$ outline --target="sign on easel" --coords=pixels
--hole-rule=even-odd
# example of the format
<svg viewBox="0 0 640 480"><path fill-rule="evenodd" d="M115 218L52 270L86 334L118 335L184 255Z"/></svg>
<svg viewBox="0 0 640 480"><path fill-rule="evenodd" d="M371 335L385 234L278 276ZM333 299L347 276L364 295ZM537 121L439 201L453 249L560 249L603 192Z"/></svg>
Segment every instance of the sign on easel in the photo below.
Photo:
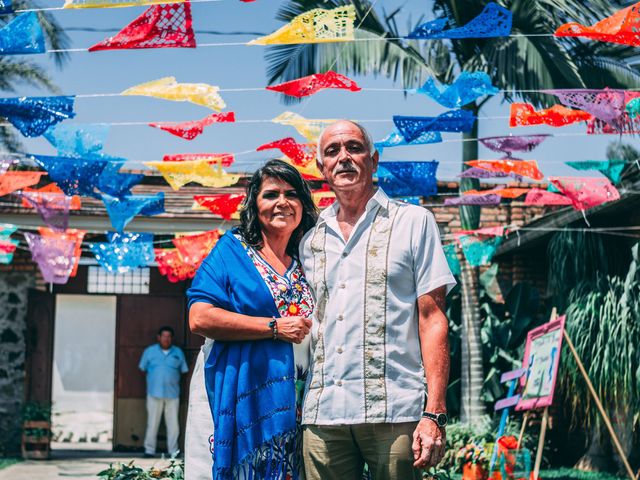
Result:
<svg viewBox="0 0 640 480"><path fill-rule="evenodd" d="M530 331L527 337L523 366L527 373L521 379L522 390L519 401L516 407L516 411L530 410L550 406L553 401L561 351L565 320L565 316L553 319L547 323Z"/></svg>

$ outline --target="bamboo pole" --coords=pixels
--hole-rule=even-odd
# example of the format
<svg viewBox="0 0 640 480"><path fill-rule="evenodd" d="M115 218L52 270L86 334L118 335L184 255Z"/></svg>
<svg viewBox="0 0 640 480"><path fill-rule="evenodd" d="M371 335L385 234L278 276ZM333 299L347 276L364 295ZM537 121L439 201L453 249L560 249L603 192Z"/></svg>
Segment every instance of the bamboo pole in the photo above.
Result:
<svg viewBox="0 0 640 480"><path fill-rule="evenodd" d="M522 443L523 436L527 425L529 412L527 411L526 411L523 416L523 420L522 424L517 443L517 445L516 449L518 449L519 450Z"/></svg>
<svg viewBox="0 0 640 480"><path fill-rule="evenodd" d="M585 379L588 388L611 436L617 451L625 466L628 475L631 480L636 480L636 477L630 465L618 438L615 432L608 416L596 392L584 366L582 363L574 346L565 329L563 332L564 338L572 353L580 371Z"/></svg>
<svg viewBox="0 0 640 480"><path fill-rule="evenodd" d="M540 433L536 455L533 478L535 480L539 480L539 473L541 464L545 438L548 422L548 407L544 407L543 416L542 420Z"/></svg>

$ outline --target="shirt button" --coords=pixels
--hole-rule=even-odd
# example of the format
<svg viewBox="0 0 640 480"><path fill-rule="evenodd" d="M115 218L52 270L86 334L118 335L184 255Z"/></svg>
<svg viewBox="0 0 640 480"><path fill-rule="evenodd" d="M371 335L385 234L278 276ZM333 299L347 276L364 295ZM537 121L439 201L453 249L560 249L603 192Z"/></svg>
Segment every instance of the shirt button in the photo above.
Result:
<svg viewBox="0 0 640 480"><path fill-rule="evenodd" d="M346 284L344 283L340 283L339 286L340 289L342 289L346 288Z"/></svg>
<svg viewBox="0 0 640 480"><path fill-rule="evenodd" d="M337 347L336 351L340 354L343 353L343 348L341 347Z"/></svg>
<svg viewBox="0 0 640 480"><path fill-rule="evenodd" d="M342 321L344 318L342 314L338 314L340 315L337 315L337 319L338 321Z"/></svg>
<svg viewBox="0 0 640 480"><path fill-rule="evenodd" d="M342 254L342 257L346 257L348 256L348 252L346 251L345 250Z"/></svg>
<svg viewBox="0 0 640 480"><path fill-rule="evenodd" d="M337 386L341 387L342 385L342 381L340 380L338 380L335 382Z"/></svg>

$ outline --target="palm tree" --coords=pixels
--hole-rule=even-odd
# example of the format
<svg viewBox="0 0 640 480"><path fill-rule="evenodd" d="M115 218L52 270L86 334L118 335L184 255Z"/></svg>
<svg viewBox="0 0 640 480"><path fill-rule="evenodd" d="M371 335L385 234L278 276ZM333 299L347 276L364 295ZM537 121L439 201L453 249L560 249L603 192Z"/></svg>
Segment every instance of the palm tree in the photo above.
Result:
<svg viewBox="0 0 640 480"><path fill-rule="evenodd" d="M0 56L0 90L7 92L16 92L20 84L27 84L43 88L48 91L57 93L58 91L45 70L28 56L18 55L16 56ZM51 14L46 12L38 12L39 20L50 48L56 50L68 48L69 44L69 38ZM20 141L13 128L9 127L0 127L0 144L7 149L14 151L20 149ZM14 10L31 9L39 8L35 3L24 0L13 0ZM53 58L59 68L64 64L68 57L66 53L56 53ZM10 22L18 14L0 15L0 27Z"/></svg>
<svg viewBox="0 0 640 480"><path fill-rule="evenodd" d="M540 106L555 103L553 97L531 90L558 88L601 88L605 86L623 88L637 86L640 75L624 61L635 54L633 47L542 36L517 36L483 39L408 41L399 39L404 32L399 31L396 19L400 9L379 15L369 0L288 0L278 13L276 18L285 21L313 8L332 8L353 3L357 13L356 26L356 42L273 46L267 52L269 83L291 80L331 68L345 74L379 74L401 82L405 88L414 88L422 84L428 75L449 84L462 70L487 72L496 86L505 91L519 91L503 95L507 101L518 99ZM463 347L462 352L461 421L474 421L485 412L481 397L483 378L480 342L480 315L478 297L478 269L463 261L461 277ZM562 23L574 20L590 24L611 14L615 5L605 0L586 2L575 0L497 0L513 13L513 34L550 34ZM479 14L489 0L433 0L433 11L436 17L445 17L454 25L463 25ZM462 157L463 162L478 158L478 122L471 132L462 135L467 141L463 142ZM463 229L479 228L480 207L460 207L460 213ZM479 187L479 181L472 179L461 179L460 192ZM488 99L482 99L464 107L477 115Z"/></svg>

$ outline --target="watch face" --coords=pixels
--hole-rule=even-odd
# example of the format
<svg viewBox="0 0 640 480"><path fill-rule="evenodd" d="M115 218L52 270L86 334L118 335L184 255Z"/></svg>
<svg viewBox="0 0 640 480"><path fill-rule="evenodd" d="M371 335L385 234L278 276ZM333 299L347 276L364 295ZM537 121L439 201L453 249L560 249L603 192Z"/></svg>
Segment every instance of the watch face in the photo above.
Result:
<svg viewBox="0 0 640 480"><path fill-rule="evenodd" d="M446 426L448 421L448 417L446 414L442 413L441 413L437 415L437 424L441 427L442 427Z"/></svg>

